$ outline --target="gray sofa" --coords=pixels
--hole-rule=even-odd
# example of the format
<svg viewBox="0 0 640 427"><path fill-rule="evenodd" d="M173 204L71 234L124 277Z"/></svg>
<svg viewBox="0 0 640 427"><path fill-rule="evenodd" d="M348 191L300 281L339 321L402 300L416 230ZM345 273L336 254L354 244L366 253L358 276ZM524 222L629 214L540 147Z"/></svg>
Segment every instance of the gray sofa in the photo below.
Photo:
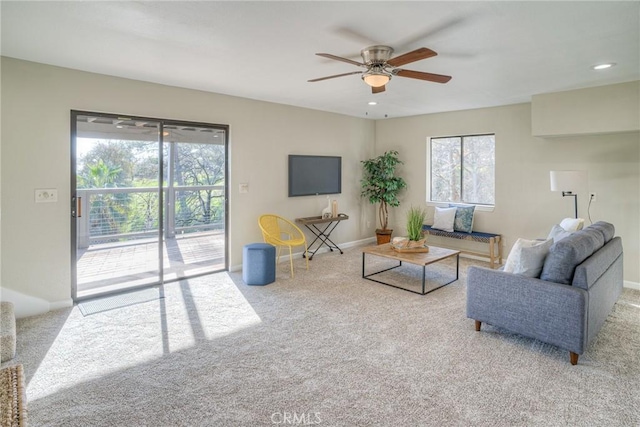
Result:
<svg viewBox="0 0 640 427"><path fill-rule="evenodd" d="M553 244L545 260L540 278L531 278L495 270L473 266L468 268L467 285L467 317L475 320L476 331L480 331L482 322L563 348L570 352L570 362L574 365L601 328L621 293L623 284L623 251L621 237L614 237L615 230L613 225L605 222L597 222Z"/></svg>

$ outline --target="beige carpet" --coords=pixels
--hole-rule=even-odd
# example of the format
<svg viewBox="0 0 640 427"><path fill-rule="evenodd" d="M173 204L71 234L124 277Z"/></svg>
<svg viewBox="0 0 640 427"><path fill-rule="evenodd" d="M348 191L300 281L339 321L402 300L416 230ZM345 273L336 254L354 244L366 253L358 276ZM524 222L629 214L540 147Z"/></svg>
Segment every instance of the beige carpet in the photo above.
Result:
<svg viewBox="0 0 640 427"><path fill-rule="evenodd" d="M361 255L357 247L339 253L317 254L305 272L303 260L296 260L296 279L289 279L287 262L279 265L277 282L260 288L243 285L240 273L212 275L165 286L166 298L83 317L77 307L19 321L16 363L25 365L30 424L34 426L256 426L264 425L383 426L636 426L640 424L640 292L626 290L602 330L575 367L569 364L567 351L487 326L475 333L473 321L465 317L465 271L470 261L461 262L461 280L423 297L361 279ZM446 279L450 266L439 266L433 279ZM403 266L406 273L417 279L421 270ZM400 271L391 271L388 280L400 280Z"/></svg>
<svg viewBox="0 0 640 427"><path fill-rule="evenodd" d="M27 425L26 412L26 402L24 386L23 368L21 365L8 366L0 370L0 427L22 427Z"/></svg>

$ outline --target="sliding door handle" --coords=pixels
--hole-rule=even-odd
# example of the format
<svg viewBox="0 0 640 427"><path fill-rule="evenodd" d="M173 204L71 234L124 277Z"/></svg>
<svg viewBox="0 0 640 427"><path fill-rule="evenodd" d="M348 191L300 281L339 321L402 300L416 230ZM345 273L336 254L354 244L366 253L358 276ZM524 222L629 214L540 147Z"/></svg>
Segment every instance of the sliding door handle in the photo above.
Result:
<svg viewBox="0 0 640 427"><path fill-rule="evenodd" d="M82 197L79 197L73 196L71 200L71 214L72 218L78 218L82 217Z"/></svg>
<svg viewBox="0 0 640 427"><path fill-rule="evenodd" d="M71 216L72 218L76 218L76 196L72 196L71 201L71 207L70 205L71 212Z"/></svg>

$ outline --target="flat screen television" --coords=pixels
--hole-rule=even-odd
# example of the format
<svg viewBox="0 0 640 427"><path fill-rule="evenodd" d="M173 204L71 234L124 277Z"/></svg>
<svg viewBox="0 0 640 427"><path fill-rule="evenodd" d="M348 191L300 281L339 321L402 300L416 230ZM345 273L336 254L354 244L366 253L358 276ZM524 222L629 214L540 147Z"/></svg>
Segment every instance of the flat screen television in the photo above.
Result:
<svg viewBox="0 0 640 427"><path fill-rule="evenodd" d="M313 195L334 194L341 193L341 157L336 156L294 155L289 155L288 162L288 193L289 197L293 197Z"/></svg>

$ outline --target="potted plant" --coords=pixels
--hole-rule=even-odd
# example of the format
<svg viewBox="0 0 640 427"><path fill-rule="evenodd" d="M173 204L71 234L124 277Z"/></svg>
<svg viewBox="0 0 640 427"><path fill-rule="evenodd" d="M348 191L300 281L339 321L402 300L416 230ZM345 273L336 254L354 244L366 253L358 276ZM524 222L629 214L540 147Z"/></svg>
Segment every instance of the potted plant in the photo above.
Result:
<svg viewBox="0 0 640 427"><path fill-rule="evenodd" d="M410 241L420 242L424 242L424 237L423 226L426 216L426 212L423 208L415 207L411 206L407 212L407 234Z"/></svg>
<svg viewBox="0 0 640 427"><path fill-rule="evenodd" d="M429 251L425 244L426 240L422 229L426 216L426 211L422 208L412 207L411 206L407 212L407 222L406 226L407 232L407 237L397 237L393 239L392 244L393 249L400 252L427 252Z"/></svg>
<svg viewBox="0 0 640 427"><path fill-rule="evenodd" d="M383 154L373 159L362 161L364 172L361 182L362 188L361 197L367 197L371 204L375 204L379 203L378 215L381 227L376 230L377 240L378 244L386 243L390 242L391 238L392 230L388 229L388 221L389 217L388 206L397 207L400 203L398 196L399 192L406 187L406 183L402 178L395 175L397 165L404 163L398 159L398 151L388 151Z"/></svg>

